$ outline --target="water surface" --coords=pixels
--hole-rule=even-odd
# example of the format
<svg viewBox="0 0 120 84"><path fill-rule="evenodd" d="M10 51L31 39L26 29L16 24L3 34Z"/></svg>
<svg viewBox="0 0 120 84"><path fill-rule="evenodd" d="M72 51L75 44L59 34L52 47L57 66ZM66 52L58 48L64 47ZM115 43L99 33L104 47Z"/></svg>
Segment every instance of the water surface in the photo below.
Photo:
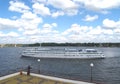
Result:
<svg viewBox="0 0 120 84"><path fill-rule="evenodd" d="M90 70L91 72L90 63L94 63L93 71L93 82L99 83L102 84L120 84L120 48L95 48L97 49L104 52L104 53L106 57L105 59L86 59L41 59L40 63L38 63L36 58L21 58L21 55L22 51L26 48L15 48L11 47L13 48L0 48L0 76L1 76L18 71L22 69L26 70L27 66L30 65L31 65L32 69L31 71L37 73L40 66L41 74L42 74L54 76L60 77L73 79L77 80L90 81L91 75ZM81 47L77 47L75 48L79 48ZM87 47L83 47L81 48L85 48Z"/></svg>

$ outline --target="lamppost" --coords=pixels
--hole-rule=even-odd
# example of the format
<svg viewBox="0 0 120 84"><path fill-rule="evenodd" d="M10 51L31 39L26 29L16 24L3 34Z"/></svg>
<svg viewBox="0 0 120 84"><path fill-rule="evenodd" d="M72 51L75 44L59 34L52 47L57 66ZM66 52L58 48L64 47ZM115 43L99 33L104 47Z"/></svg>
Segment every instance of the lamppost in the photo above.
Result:
<svg viewBox="0 0 120 84"><path fill-rule="evenodd" d="M90 63L91 71L91 81L90 79L91 83L93 81L92 70L93 66L94 68L94 64L92 63Z"/></svg>
<svg viewBox="0 0 120 84"><path fill-rule="evenodd" d="M38 73L40 74L40 59L36 60L38 61L39 65Z"/></svg>

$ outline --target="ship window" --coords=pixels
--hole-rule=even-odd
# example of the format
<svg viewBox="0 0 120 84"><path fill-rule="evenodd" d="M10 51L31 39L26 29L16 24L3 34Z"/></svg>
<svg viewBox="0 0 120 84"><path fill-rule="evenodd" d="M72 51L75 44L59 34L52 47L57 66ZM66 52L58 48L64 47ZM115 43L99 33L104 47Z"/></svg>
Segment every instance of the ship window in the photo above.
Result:
<svg viewBox="0 0 120 84"><path fill-rule="evenodd" d="M83 50L81 49L77 51L81 52Z"/></svg>

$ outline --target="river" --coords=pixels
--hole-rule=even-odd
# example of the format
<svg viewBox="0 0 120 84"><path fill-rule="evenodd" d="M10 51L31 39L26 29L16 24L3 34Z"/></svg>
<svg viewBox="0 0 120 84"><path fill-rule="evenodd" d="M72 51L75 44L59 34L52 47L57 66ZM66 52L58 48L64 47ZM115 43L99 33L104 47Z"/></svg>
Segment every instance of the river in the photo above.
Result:
<svg viewBox="0 0 120 84"><path fill-rule="evenodd" d="M31 71L37 73L40 66L41 75L42 74L59 77L72 79L86 81L90 82L91 74L90 62L91 63L95 64L92 70L92 74L93 82L101 84L120 84L120 48L115 48L117 47L111 48L107 48L103 47L97 48L95 46L95 49L97 49L101 51L105 54L106 58L104 59L41 59L39 63L36 58L27 58L21 57L21 55L22 51L26 48L22 47L11 47L7 48L0 48L0 76L6 75L11 73L16 72L22 69L26 69L29 64L32 68ZM87 48L85 47L73 47L76 48ZM89 47L92 48L94 47Z"/></svg>

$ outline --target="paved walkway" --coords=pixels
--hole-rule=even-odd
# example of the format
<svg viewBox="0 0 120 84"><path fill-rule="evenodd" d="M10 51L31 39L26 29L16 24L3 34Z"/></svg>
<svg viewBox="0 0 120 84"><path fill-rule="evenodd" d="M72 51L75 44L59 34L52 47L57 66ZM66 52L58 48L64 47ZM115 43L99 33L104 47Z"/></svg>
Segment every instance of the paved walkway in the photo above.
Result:
<svg viewBox="0 0 120 84"><path fill-rule="evenodd" d="M0 81L0 84L72 84L70 83L65 83L63 82L50 80L37 77L24 75L18 75L16 76L15 76L11 78L10 78Z"/></svg>
<svg viewBox="0 0 120 84"><path fill-rule="evenodd" d="M27 72L22 72L25 73L23 75L19 75L19 73L12 74L7 76L3 77L0 78L0 84L92 84L94 83L89 83L80 81L76 81L67 79L58 78L56 77L46 76L38 74L31 73L31 75L29 76L25 75L26 73Z"/></svg>

